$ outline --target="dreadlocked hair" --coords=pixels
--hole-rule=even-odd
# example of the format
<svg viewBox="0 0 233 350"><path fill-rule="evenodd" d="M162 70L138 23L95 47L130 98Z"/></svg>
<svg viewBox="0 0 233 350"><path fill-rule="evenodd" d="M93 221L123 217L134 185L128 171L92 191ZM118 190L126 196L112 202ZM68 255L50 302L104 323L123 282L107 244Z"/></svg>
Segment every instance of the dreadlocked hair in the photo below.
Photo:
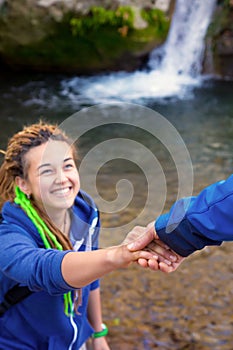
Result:
<svg viewBox="0 0 233 350"><path fill-rule="evenodd" d="M5 154L3 163L0 169L0 189L1 207L5 201L9 201L14 202L16 197L17 191L15 191L15 181L16 175L27 180L27 170L29 166L25 159L25 155L29 150L50 140L61 141L71 144L70 141L63 131L57 128L57 125L48 124L41 121L39 123L24 127L23 130L17 133L9 140L6 152L0 152ZM72 250L72 245L70 241L57 227L51 220L43 208L38 205L32 197L30 200L30 208L28 208L29 203L25 200L18 203L27 214L33 216L37 222L39 217L45 226L41 226L46 240L51 248L60 249L58 247L60 244L61 250ZM75 148L73 147L74 158L76 158Z"/></svg>
<svg viewBox="0 0 233 350"><path fill-rule="evenodd" d="M30 200L27 197L20 189L17 185L15 188L15 192L16 196L15 197L14 202L22 207L22 208L27 214L36 227L38 231L46 249L50 249L51 247L51 243L52 241L57 250L63 250L63 248L59 242L57 241L56 237L49 229L45 223L38 214L31 204ZM63 294L64 300L64 311L67 316L69 316L72 314L74 309L73 304L72 296L70 291L68 293Z"/></svg>

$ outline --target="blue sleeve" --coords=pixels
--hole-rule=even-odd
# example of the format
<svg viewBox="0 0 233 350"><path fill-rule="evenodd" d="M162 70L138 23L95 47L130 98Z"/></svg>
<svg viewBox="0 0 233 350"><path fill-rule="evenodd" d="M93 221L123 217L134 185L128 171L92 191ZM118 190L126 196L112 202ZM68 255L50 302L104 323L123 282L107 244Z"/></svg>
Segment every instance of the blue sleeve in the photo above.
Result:
<svg viewBox="0 0 233 350"><path fill-rule="evenodd" d="M181 199L175 203L169 212L159 217L155 224L155 228L160 239L164 242L176 252L182 256L187 256L195 251L203 248L208 245L219 245L224 241L233 241L233 235L233 174L226 180L215 183L204 189L198 196L194 197Z"/></svg>
<svg viewBox="0 0 233 350"><path fill-rule="evenodd" d="M39 248L30 236L26 232L15 225L8 226L10 225L1 224L1 228L0 237L1 241L0 250L0 271L8 278L24 285L28 286L30 290L35 291L45 290L52 295L59 295L65 293L70 290L74 289L66 283L62 275L61 268L61 264L64 257L69 251L59 251L52 249L47 249Z"/></svg>

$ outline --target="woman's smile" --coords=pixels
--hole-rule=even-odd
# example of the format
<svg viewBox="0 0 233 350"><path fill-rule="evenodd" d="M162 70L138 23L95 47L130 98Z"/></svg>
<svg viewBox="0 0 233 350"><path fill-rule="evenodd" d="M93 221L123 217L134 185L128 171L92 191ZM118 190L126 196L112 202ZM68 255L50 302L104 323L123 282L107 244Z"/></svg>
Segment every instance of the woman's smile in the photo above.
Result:
<svg viewBox="0 0 233 350"><path fill-rule="evenodd" d="M72 191L72 186L67 186L69 187L59 188L51 191L52 194L54 194L59 197L66 197L70 195Z"/></svg>

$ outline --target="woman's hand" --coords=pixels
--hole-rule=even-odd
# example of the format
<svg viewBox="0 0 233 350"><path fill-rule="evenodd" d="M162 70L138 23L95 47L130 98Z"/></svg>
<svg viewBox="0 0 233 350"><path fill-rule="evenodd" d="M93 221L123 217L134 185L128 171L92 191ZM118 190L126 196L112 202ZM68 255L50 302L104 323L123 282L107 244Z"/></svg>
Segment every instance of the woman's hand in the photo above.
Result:
<svg viewBox="0 0 233 350"><path fill-rule="evenodd" d="M121 245L113 247L107 248L106 251L107 251L109 255L107 259L110 265L114 265L114 269L127 267L133 262L139 262L140 260L140 265L144 267L146 267L148 263L149 259L153 265L155 270L159 268L158 263L158 255L152 250L149 251L147 247L141 249L129 250L127 245L124 241Z"/></svg>
<svg viewBox="0 0 233 350"><path fill-rule="evenodd" d="M180 256L169 248L168 246L161 241L155 231L154 226L154 221L146 227L137 226L129 233L123 243L127 243L127 246L130 251L135 251L143 249L148 251L158 256L158 261L151 259L147 259L139 258L137 261L140 266L144 267L148 267L153 270L157 270L159 269L164 272L171 272L175 271L184 259L184 258Z"/></svg>

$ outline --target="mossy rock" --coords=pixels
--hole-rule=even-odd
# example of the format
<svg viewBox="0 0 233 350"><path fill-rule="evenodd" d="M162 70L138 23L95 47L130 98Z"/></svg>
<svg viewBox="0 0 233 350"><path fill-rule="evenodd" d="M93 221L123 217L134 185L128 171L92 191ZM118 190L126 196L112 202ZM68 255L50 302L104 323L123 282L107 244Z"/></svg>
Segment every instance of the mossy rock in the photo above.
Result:
<svg viewBox="0 0 233 350"><path fill-rule="evenodd" d="M113 16L106 19L97 18L91 12L85 17L78 17L77 14L71 13L65 15L60 23L54 22L53 28L48 35L41 40L24 45L17 44L17 46L8 47L3 56L4 61L12 67L43 71L85 74L89 74L109 70L125 70L129 71L140 67L144 58L148 55L153 48L161 44L166 38L170 23L168 18L160 10L146 10L142 11L142 17L146 24L144 28L134 28L134 12L129 7L122 11L122 18L117 17L117 21ZM124 15L126 10L128 11L128 16ZM104 10L106 15L108 10Z"/></svg>
<svg viewBox="0 0 233 350"><path fill-rule="evenodd" d="M213 64L214 72L221 76L233 77L233 4L232 0L223 0L218 2L219 3L214 14L212 22L209 27L207 34L207 40L211 40L211 47L213 58Z"/></svg>

